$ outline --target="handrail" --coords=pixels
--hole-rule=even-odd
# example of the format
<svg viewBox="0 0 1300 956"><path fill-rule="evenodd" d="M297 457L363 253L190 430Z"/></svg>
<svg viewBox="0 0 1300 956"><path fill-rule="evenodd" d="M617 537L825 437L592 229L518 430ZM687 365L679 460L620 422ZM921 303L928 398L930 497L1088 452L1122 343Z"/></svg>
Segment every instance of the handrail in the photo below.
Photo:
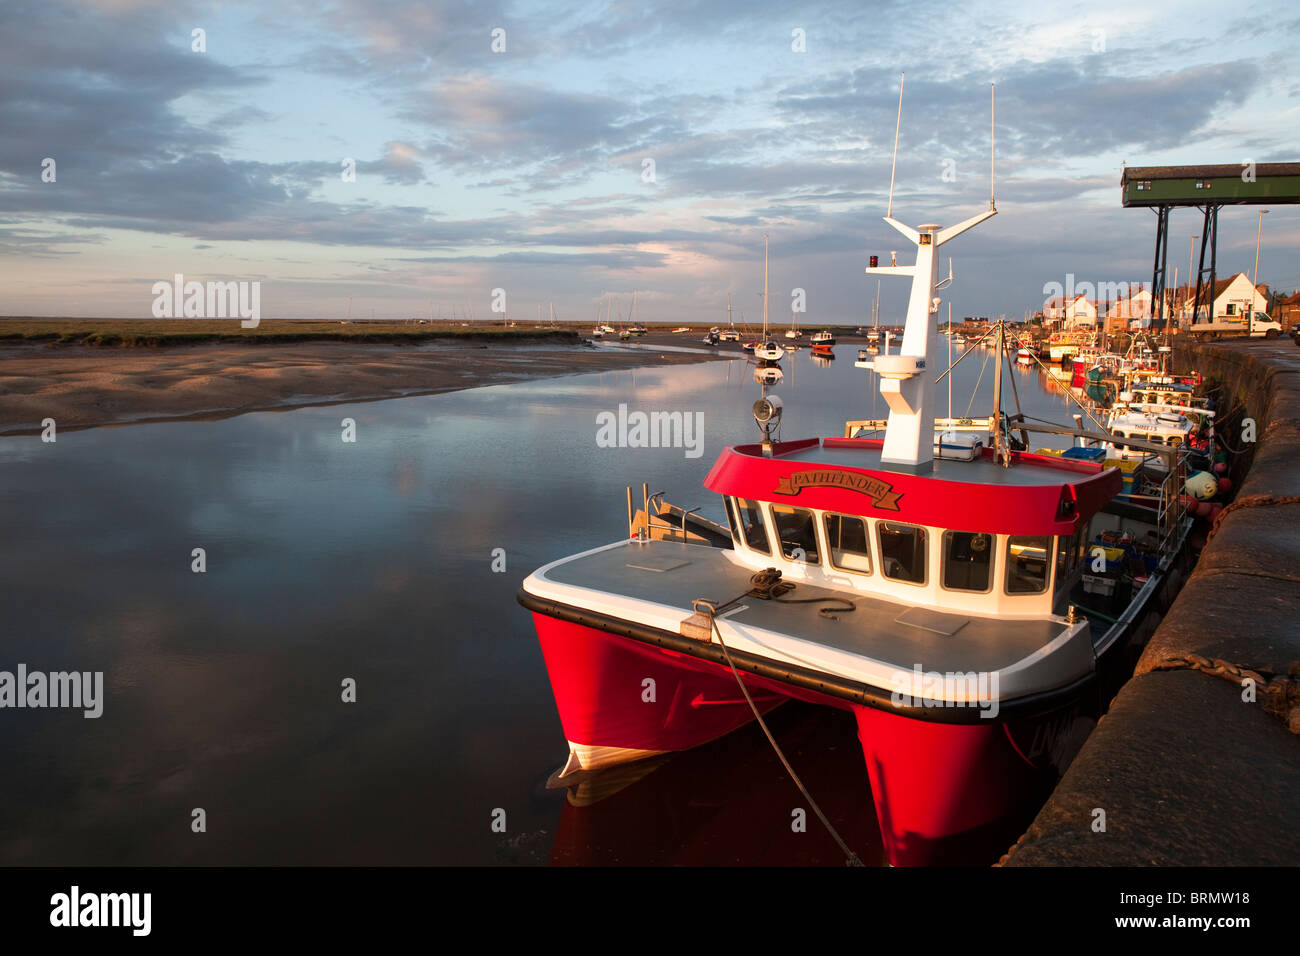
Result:
<svg viewBox="0 0 1300 956"><path fill-rule="evenodd" d="M683 510L681 525L681 532L683 543L687 542L686 522L689 515L694 514L702 510L702 506L687 511Z"/></svg>

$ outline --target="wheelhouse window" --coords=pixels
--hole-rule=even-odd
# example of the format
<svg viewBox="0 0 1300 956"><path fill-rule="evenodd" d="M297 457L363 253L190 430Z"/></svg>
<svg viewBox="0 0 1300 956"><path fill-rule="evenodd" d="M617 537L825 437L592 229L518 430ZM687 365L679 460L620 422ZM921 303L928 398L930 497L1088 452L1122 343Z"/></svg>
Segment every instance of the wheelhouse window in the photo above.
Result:
<svg viewBox="0 0 1300 956"><path fill-rule="evenodd" d="M859 517L828 513L824 517L830 564L836 568L866 574L871 572L870 546L866 521Z"/></svg>
<svg viewBox="0 0 1300 956"><path fill-rule="evenodd" d="M735 498L737 517L741 525L741 530L745 543L750 549L767 555L771 553L761 508L755 503L742 498Z"/></svg>
<svg viewBox="0 0 1300 956"><path fill-rule="evenodd" d="M991 534L945 531L943 537L942 585L944 589L983 592L990 590L993 547Z"/></svg>
<svg viewBox="0 0 1300 956"><path fill-rule="evenodd" d="M923 585L926 581L926 529L917 526L880 521L877 526L882 568L882 573L890 579Z"/></svg>
<svg viewBox="0 0 1300 956"><path fill-rule="evenodd" d="M1053 539L1049 536L1009 536L1007 554L1006 590L1008 594L1018 594L1041 593L1046 590L1049 571L1049 558Z"/></svg>
<svg viewBox="0 0 1300 956"><path fill-rule="evenodd" d="M732 539L735 546L739 547L741 540L739 529L739 524L735 516L735 500L728 495L724 500L725 509L730 529Z"/></svg>
<svg viewBox="0 0 1300 956"><path fill-rule="evenodd" d="M772 505L771 509L779 543L784 557L791 560L801 560L809 564L820 564L814 517L811 511L784 505Z"/></svg>
<svg viewBox="0 0 1300 956"><path fill-rule="evenodd" d="M1079 526L1076 531L1073 538L1074 555L1071 565L1071 570L1075 569L1086 560L1089 536L1089 525L1085 523Z"/></svg>

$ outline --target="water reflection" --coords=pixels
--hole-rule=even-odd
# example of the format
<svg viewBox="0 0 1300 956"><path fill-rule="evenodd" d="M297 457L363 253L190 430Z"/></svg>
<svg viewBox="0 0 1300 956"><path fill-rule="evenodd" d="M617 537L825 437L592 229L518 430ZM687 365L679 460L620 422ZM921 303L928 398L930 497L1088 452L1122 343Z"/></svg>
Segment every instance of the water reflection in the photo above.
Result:
<svg viewBox="0 0 1300 956"><path fill-rule="evenodd" d="M529 616L513 600L521 577L543 562L616 539L625 531L624 485L643 482L721 522L723 511L700 484L724 444L755 439L750 407L762 390L743 361L584 375L373 403L252 414L220 421L141 425L65 433L52 445L30 435L0 439L0 520L7 546L0 554L6 632L0 669L103 670L106 696L103 718L85 721L77 711L0 711L0 864L344 864L616 862L840 862L810 816L806 839L793 840L787 820L798 797L755 729L678 758L601 802L581 808L542 784L564 758L563 738ZM781 707L783 739L817 799L851 831L860 854L877 842L857 741L828 715ZM842 433L844 419L883 416L885 403L846 346L839 362L818 368L804 351L783 358L784 437ZM648 411L704 412L703 456L689 459L682 449L598 448L596 416L621 404ZM954 401L962 401L980 376L975 415L989 406L993 376L970 359L955 374ZM1059 402L1027 375L1018 378L1025 411L1065 421ZM191 810L207 811L208 833L190 832ZM340 700L344 678L356 680L357 703ZM206 550L206 572L190 570L195 547ZM342 441L344 417L356 420L356 443ZM496 809L506 811L507 833L490 829ZM504 552L505 572L493 572L494 548Z"/></svg>

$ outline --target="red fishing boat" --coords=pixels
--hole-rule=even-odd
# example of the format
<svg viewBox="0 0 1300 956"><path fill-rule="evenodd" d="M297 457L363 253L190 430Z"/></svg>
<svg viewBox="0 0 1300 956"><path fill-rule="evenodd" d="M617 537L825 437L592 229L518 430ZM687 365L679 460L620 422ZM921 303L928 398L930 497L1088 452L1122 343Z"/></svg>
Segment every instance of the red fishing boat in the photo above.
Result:
<svg viewBox="0 0 1300 956"><path fill-rule="evenodd" d="M556 781L569 784L613 766L699 746L755 720L789 699L843 709L855 717L865 765L842 786L870 786L885 851L891 863L987 862L1018 833L1087 734L1132 662L1131 651L1150 633L1172 587L1188 525L1178 508L1178 469L1149 509L1120 501L1122 474L1093 461L1026 453L1003 426L993 430L990 443L934 435L938 248L997 213L991 208L950 228L884 220L916 245L916 265L867 268L869 274L911 276L912 288L900 352L863 358L856 364L873 369L890 412L884 439L838 437L774 438L786 411L779 398L765 394L754 409L762 440L725 448L703 482L721 498L729 527L716 534L697 533L682 508L680 528L654 516L648 495L636 517L628 490L629 538L547 564L525 579L518 599L532 613L570 754Z"/></svg>

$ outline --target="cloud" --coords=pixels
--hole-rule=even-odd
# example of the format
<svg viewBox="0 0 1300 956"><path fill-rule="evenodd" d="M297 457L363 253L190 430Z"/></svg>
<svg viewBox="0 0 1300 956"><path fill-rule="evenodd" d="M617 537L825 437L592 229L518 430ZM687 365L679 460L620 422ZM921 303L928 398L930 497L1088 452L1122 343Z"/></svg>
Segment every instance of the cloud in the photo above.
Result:
<svg viewBox="0 0 1300 956"><path fill-rule="evenodd" d="M1153 32L1167 8L1023 8L992 18L988 7L898 3L907 20L848 1L790 7L771 0L694 0L668 9L622 4L577 9L549 2L354 0L272 7L135 2L47 3L17 0L0 13L0 253L58 261L140 249L114 231L182 239L187 253L223 254L272 264L349 256L358 272L385 274L393 283L503 269L557 289L574 275L628 277L645 272L685 309L703 288L725 289L751 271L765 231L791 270L845 284L838 306L854 309L863 254L896 241L879 222L889 192L899 68L908 68L894 198L902 217L969 214L988 202L989 81L997 81L998 219L988 243L1008 255L979 290L997 296L1019 279L1014 259L1044 264L1048 242L1076 256L1097 256L1129 222L1114 200L1121 162L1292 160L1296 68L1268 51L1284 49L1294 18L1245 47L1226 37L1209 47L1185 24ZM190 22L209 28L209 54L189 50ZM341 185L338 162L344 155L357 159L358 183ZM57 183L42 183L39 163L48 155L57 161ZM807 30L809 53L789 50L793 27ZM489 49L494 27L507 30L507 53ZM940 21L945 29L916 36L908 24ZM1106 30L1107 51L1090 52L1097 24ZM644 160L655 160L655 181L642 181ZM296 243L292 258L268 243ZM322 289L337 273L322 266ZM1014 221L1015 238L997 238Z"/></svg>

